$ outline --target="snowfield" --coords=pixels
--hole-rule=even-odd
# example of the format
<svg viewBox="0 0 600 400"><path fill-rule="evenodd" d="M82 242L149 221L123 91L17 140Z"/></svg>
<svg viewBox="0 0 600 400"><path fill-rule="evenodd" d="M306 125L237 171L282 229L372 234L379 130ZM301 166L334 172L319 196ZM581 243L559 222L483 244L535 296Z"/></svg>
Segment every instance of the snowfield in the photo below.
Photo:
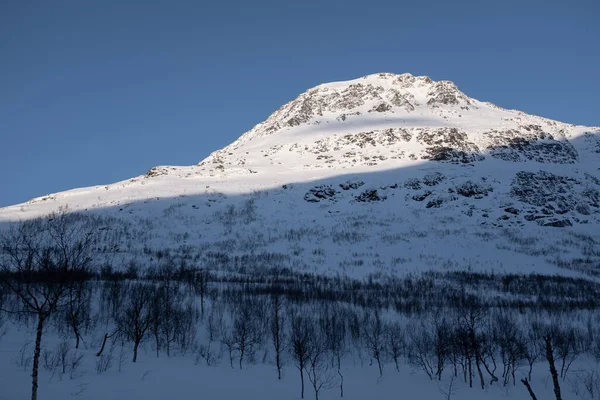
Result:
<svg viewBox="0 0 600 400"><path fill-rule="evenodd" d="M403 74L375 74L351 81L320 85L302 94L228 146L217 151L196 166L152 168L147 174L122 182L52 194L0 210L0 222L7 223L46 215L60 209L104 217L105 261L117 269L130 262L146 263L155 261L145 250L168 250L175 254L185 253L208 264L215 264L206 251L226 253L231 256L259 253L278 254L297 271L364 277L371 274L397 275L436 268L597 276L600 259L580 238L587 237L597 246L600 210L600 129L571 125L502 108L467 97L450 82ZM230 269L229 265L213 265L218 269Z"/></svg>

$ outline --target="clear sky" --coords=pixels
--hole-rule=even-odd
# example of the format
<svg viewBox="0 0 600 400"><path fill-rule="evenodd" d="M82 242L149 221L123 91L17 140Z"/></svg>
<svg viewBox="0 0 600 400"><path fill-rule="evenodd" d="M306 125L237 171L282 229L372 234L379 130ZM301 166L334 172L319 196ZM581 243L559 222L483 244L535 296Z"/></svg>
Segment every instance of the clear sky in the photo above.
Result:
<svg viewBox="0 0 600 400"><path fill-rule="evenodd" d="M338 1L202 0L189 1L59 0L4 0L0 2L0 206L23 202L33 197L77 187L111 183L144 173L154 165L194 165L213 151L228 144L285 103L309 88L324 82L351 79L375 72L406 72L454 81L468 96L570 123L600 126L600 0L519 0Z"/></svg>

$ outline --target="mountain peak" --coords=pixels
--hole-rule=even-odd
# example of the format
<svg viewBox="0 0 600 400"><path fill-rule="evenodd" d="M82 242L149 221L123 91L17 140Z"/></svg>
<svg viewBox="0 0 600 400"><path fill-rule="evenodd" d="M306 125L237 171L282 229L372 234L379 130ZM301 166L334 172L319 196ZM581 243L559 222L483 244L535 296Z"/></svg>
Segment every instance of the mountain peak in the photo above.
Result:
<svg viewBox="0 0 600 400"><path fill-rule="evenodd" d="M468 163L484 159L486 154L496 158L532 159L572 163L577 160L576 153L567 140L570 126L558 122L509 110L468 97L453 82L446 80L435 81L426 76L415 76L411 74L377 73L350 80L321 84L306 91L274 112L263 122L258 124L230 145L213 153L198 165L208 174L225 175L267 172L275 166L279 170L310 170L386 166L393 168L403 164L423 160L437 160ZM522 147L515 143L528 143Z"/></svg>
<svg viewBox="0 0 600 400"><path fill-rule="evenodd" d="M398 74L390 73L378 73L351 80L320 84L306 91L273 113L263 122L258 124L239 138L233 146L289 129L313 124L329 123L334 121L343 122L360 119L364 116L375 113L383 116L421 114L423 110L442 107L466 107L472 104L472 100L458 89L452 81L434 81L426 76L415 76L409 73Z"/></svg>

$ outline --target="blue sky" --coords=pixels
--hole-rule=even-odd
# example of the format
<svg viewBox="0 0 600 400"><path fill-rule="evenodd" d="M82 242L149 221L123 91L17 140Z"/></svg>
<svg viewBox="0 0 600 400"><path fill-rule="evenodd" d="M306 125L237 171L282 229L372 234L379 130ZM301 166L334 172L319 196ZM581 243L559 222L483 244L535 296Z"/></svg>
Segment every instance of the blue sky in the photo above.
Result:
<svg viewBox="0 0 600 400"><path fill-rule="evenodd" d="M33 197L77 187L111 183L144 173L154 165L191 165L229 143L304 90L324 82L349 79L376 72L406 72L454 81L468 96L567 122L588 125L600 125L600 2L596 0L562 1L386 1L265 1L115 1L47 1L7 0L0 3L0 206L23 202Z"/></svg>

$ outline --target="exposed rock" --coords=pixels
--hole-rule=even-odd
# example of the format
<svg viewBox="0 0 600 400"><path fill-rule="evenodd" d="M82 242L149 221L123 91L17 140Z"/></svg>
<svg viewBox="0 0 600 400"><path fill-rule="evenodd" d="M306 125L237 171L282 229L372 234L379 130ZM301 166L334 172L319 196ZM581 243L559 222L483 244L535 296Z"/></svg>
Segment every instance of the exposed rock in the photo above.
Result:
<svg viewBox="0 0 600 400"><path fill-rule="evenodd" d="M575 179L567 177L555 175L546 171L540 171L536 173L521 171L516 174L511 186L511 195L523 202L532 205L546 208L551 213L562 214L575 209L579 202L578 197L574 192L574 186L577 182Z"/></svg>
<svg viewBox="0 0 600 400"><path fill-rule="evenodd" d="M412 196L412 199L416 201L422 201L424 200L432 194L432 192L430 191L424 191L424 192L416 194Z"/></svg>
<svg viewBox="0 0 600 400"><path fill-rule="evenodd" d="M539 221L540 225L548 227L568 227L572 226L571 220L565 219L560 220L554 219L550 220L544 221Z"/></svg>
<svg viewBox="0 0 600 400"><path fill-rule="evenodd" d="M488 193L493 192L492 186L477 183L470 180L458 185L455 189L456 193L462 196L466 197L470 197L481 198L488 195Z"/></svg>
<svg viewBox="0 0 600 400"><path fill-rule="evenodd" d="M443 203L444 202L442 198L437 198L430 201L426 204L426 208L440 208Z"/></svg>
<svg viewBox="0 0 600 400"><path fill-rule="evenodd" d="M355 200L359 202L371 202L382 201L387 199L387 196L380 195L377 190L371 189L367 190L366 190L359 195L355 197Z"/></svg>
<svg viewBox="0 0 600 400"><path fill-rule="evenodd" d="M352 181L347 181L347 182L339 184L340 187L344 190L357 189L365 184L364 183L363 181L350 182Z"/></svg>
<svg viewBox="0 0 600 400"><path fill-rule="evenodd" d="M422 180L423 184L429 186L435 186L442 182L445 178L443 174L439 172L434 172L425 175Z"/></svg>
<svg viewBox="0 0 600 400"><path fill-rule="evenodd" d="M470 105L471 103L466 95L459 91L457 87L452 82L446 81L440 81L435 83L431 90L429 92L430 100L426 103L430 106L437 107L441 105L458 105L462 103Z"/></svg>
<svg viewBox="0 0 600 400"><path fill-rule="evenodd" d="M466 133L455 128L439 128L437 129L425 129L420 131L417 136L417 141L422 144L427 146L420 158L426 160L455 162L462 163L467 163L484 160L485 156L481 155L478 146L468 140Z"/></svg>
<svg viewBox="0 0 600 400"><path fill-rule="evenodd" d="M420 190L421 188L421 184L420 180L415 178L410 178L412 179L408 179L404 184L404 187L414 190Z"/></svg>
<svg viewBox="0 0 600 400"><path fill-rule="evenodd" d="M304 196L304 200L310 202L319 202L323 200L334 200L337 192L331 186L325 185L321 185L313 188L308 191Z"/></svg>

